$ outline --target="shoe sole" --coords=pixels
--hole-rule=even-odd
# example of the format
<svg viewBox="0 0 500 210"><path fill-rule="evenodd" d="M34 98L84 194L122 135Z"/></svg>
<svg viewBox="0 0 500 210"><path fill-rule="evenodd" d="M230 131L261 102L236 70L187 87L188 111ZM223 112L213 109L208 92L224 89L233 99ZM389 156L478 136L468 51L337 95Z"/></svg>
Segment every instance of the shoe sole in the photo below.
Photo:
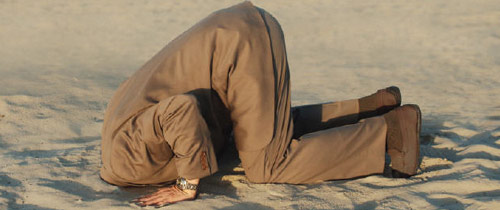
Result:
<svg viewBox="0 0 500 210"><path fill-rule="evenodd" d="M416 112L417 116L417 120L416 131L417 131L416 136L416 140L413 142L415 147L413 148L416 148L414 156L415 164L412 166L411 171L412 169L413 173L408 175L412 175L416 174L416 171L419 165L420 149L419 141L420 141L421 122L421 111L418 105L412 104L411 105L407 105L413 107Z"/></svg>
<svg viewBox="0 0 500 210"><path fill-rule="evenodd" d="M421 128L421 111L418 105L410 104L404 106L408 106L412 107L416 114L416 136L413 141L409 141L407 142L413 146L408 148L417 148L413 150L411 149L404 152L403 162L403 166L395 168L399 168L402 170L393 169L392 174L394 178L407 178L416 174L417 169L419 165L420 149L419 141ZM405 164L407 163L414 163L412 164Z"/></svg>

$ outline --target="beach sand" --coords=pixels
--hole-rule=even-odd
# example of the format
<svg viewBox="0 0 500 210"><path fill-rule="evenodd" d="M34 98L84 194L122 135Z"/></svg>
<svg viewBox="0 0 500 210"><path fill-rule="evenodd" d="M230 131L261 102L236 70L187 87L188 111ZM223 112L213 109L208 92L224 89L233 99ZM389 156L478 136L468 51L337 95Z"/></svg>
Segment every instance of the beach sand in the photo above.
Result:
<svg viewBox="0 0 500 210"><path fill-rule="evenodd" d="M417 175L409 179L394 179L376 175L350 180L330 181L313 185L253 184L247 181L233 151L225 152L220 172L203 180L198 200L168 206L164 209L500 209L500 3L496 0L373 1L273 1L255 0L254 4L267 10L279 20L284 30L291 71L293 105L298 105L357 98L391 85L400 86L404 103L419 103L423 113L423 128L421 139L422 164ZM107 103L118 85L135 71L167 43L199 20L216 10L235 4L240 1L173 1L149 0L67 1L63 0L29 1L0 0L0 209L140 209L129 200L154 190L154 188L119 188L105 183L99 179L100 157L100 131Z"/></svg>

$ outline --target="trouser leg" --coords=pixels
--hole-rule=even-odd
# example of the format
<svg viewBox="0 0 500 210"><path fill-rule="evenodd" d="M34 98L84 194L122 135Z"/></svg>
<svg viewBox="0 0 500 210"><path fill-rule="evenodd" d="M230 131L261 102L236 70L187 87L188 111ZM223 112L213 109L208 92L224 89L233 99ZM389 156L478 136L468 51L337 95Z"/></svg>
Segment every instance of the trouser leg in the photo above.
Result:
<svg viewBox="0 0 500 210"><path fill-rule="evenodd" d="M274 102L272 115L274 119L271 129L273 130L272 134L272 138L266 146L261 149L248 151L246 150L239 150L239 155L245 170L248 179L253 182L267 182L273 174L272 170L278 165L286 151L292 136L293 130L293 124L290 113L291 106L290 97L290 79L289 68L287 60L283 33L279 24L270 14L259 8L258 9L260 14L265 24L270 47L270 55L273 62L266 62L270 65L266 65L266 77L272 77L271 85L267 84L268 89L264 91L274 93L270 95L265 95L266 97L258 100ZM266 109L266 107L259 107L259 109ZM264 62L262 61L254 60L254 62ZM260 82L269 82L263 80Z"/></svg>
<svg viewBox="0 0 500 210"><path fill-rule="evenodd" d="M286 151L287 141L291 139L290 103L288 66L284 49L283 35L276 21L270 23L266 20L271 18L268 13L258 10L247 1L228 11L224 10L216 13L207 21L216 26L214 39L213 68L211 86L217 93L230 112L235 142L245 172L250 180L263 180L270 175L269 169L280 156ZM253 152L264 148L273 148L274 153L267 153L265 158Z"/></svg>
<svg viewBox="0 0 500 210"><path fill-rule="evenodd" d="M334 179L365 175L379 171L375 163L380 163L383 170L385 142L385 121L379 118L363 121L346 127L332 128L327 135L317 131L317 136L304 137L301 141L295 140L292 144L293 122L291 118L289 72L283 35L281 28L276 20L264 10L258 10L266 27L267 33L260 33L241 43L253 43L251 48L241 48L230 55L236 55L236 61L231 63L231 73L228 79L227 91L223 91L225 86L220 86L216 89L230 108L233 122L235 139L242 165L249 180L253 182L275 182L306 183L318 180ZM355 102L349 102L353 104L335 108L330 113L332 118L341 113L354 113L359 110ZM298 171L309 171L314 175L310 176L301 175L294 179L282 174L293 174ZM309 161L300 161L301 159L308 160L314 159L315 155L322 158L311 167ZM354 122L354 118L330 124L334 125L344 121L349 122ZM272 136L269 142L268 135L270 129ZM350 170L344 172L340 170L347 168ZM226 58L234 58L227 54Z"/></svg>
<svg viewBox="0 0 500 210"><path fill-rule="evenodd" d="M336 102L298 106L292 108L292 115L294 126L293 138L298 138L304 134L326 129L355 123L358 121L359 105L357 98L356 99L348 100Z"/></svg>
<svg viewBox="0 0 500 210"><path fill-rule="evenodd" d="M322 106L319 110L323 110L321 117L309 116L307 114L319 109L315 106L300 109L306 114L299 118L315 121L319 118L323 121L327 119L332 121L326 123L326 127L351 123L355 124L324 130L309 134L297 140L292 140L292 135L294 128L294 123L291 118L290 105L289 72L283 35L278 23L267 13L261 11L263 18L266 23L270 37L275 75L275 102L276 100L274 135L272 140L264 149L257 151L240 151L240 156L245 155L246 157L253 156L258 163L244 169L250 181L257 182L307 183L321 180L342 179L382 172L385 158L385 137L386 127L384 119L380 117L361 121L358 124L356 114L359 110L356 99L349 101ZM318 130L317 126L322 127L320 122L311 127L305 126L306 130Z"/></svg>
<svg viewBox="0 0 500 210"><path fill-rule="evenodd" d="M285 158L281 163L273 172L273 176L268 182L283 183L311 183L326 180L350 178L383 172L385 159L386 124L384 118L380 116L362 120L357 123L323 130L307 134L298 139L292 140Z"/></svg>

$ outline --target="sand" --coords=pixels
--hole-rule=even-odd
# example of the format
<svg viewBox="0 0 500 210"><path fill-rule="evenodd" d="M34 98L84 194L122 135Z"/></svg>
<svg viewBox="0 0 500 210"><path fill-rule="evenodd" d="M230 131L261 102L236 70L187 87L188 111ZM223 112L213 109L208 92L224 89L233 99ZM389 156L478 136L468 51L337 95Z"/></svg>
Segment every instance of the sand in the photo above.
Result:
<svg viewBox="0 0 500 210"><path fill-rule="evenodd" d="M312 185L252 184L247 181L236 161L226 161L217 175L202 180L199 199L169 206L164 209L499 209L500 203L500 4L497 0L369 1L259 1L253 3L272 13L281 23L285 34L292 77L292 99L294 105L349 99L363 96L390 85L399 85L403 94L403 103L419 103L423 113L423 128L421 140L422 164L417 175L409 179L393 179L378 175L352 180L331 181ZM100 130L106 105L118 85L172 39L212 11L235 4L240 1L176 1L148 0L68 1L62 0L28 1L0 0L0 209L140 209L127 201L155 188L120 188L103 183L98 176L100 165ZM230 150L224 155L229 159L235 156Z"/></svg>

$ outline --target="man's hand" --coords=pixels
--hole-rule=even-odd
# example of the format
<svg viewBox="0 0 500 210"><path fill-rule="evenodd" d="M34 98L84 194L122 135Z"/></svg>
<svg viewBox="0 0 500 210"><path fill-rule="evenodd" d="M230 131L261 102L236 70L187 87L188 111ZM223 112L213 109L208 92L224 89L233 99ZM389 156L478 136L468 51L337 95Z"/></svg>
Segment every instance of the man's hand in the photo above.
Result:
<svg viewBox="0 0 500 210"><path fill-rule="evenodd" d="M158 189L155 193L135 199L133 202L142 207L149 206L161 207L165 205L187 200L192 200L196 198L197 190L180 190L175 184L170 186ZM188 180L189 183L196 184L200 183L198 178L193 180Z"/></svg>

